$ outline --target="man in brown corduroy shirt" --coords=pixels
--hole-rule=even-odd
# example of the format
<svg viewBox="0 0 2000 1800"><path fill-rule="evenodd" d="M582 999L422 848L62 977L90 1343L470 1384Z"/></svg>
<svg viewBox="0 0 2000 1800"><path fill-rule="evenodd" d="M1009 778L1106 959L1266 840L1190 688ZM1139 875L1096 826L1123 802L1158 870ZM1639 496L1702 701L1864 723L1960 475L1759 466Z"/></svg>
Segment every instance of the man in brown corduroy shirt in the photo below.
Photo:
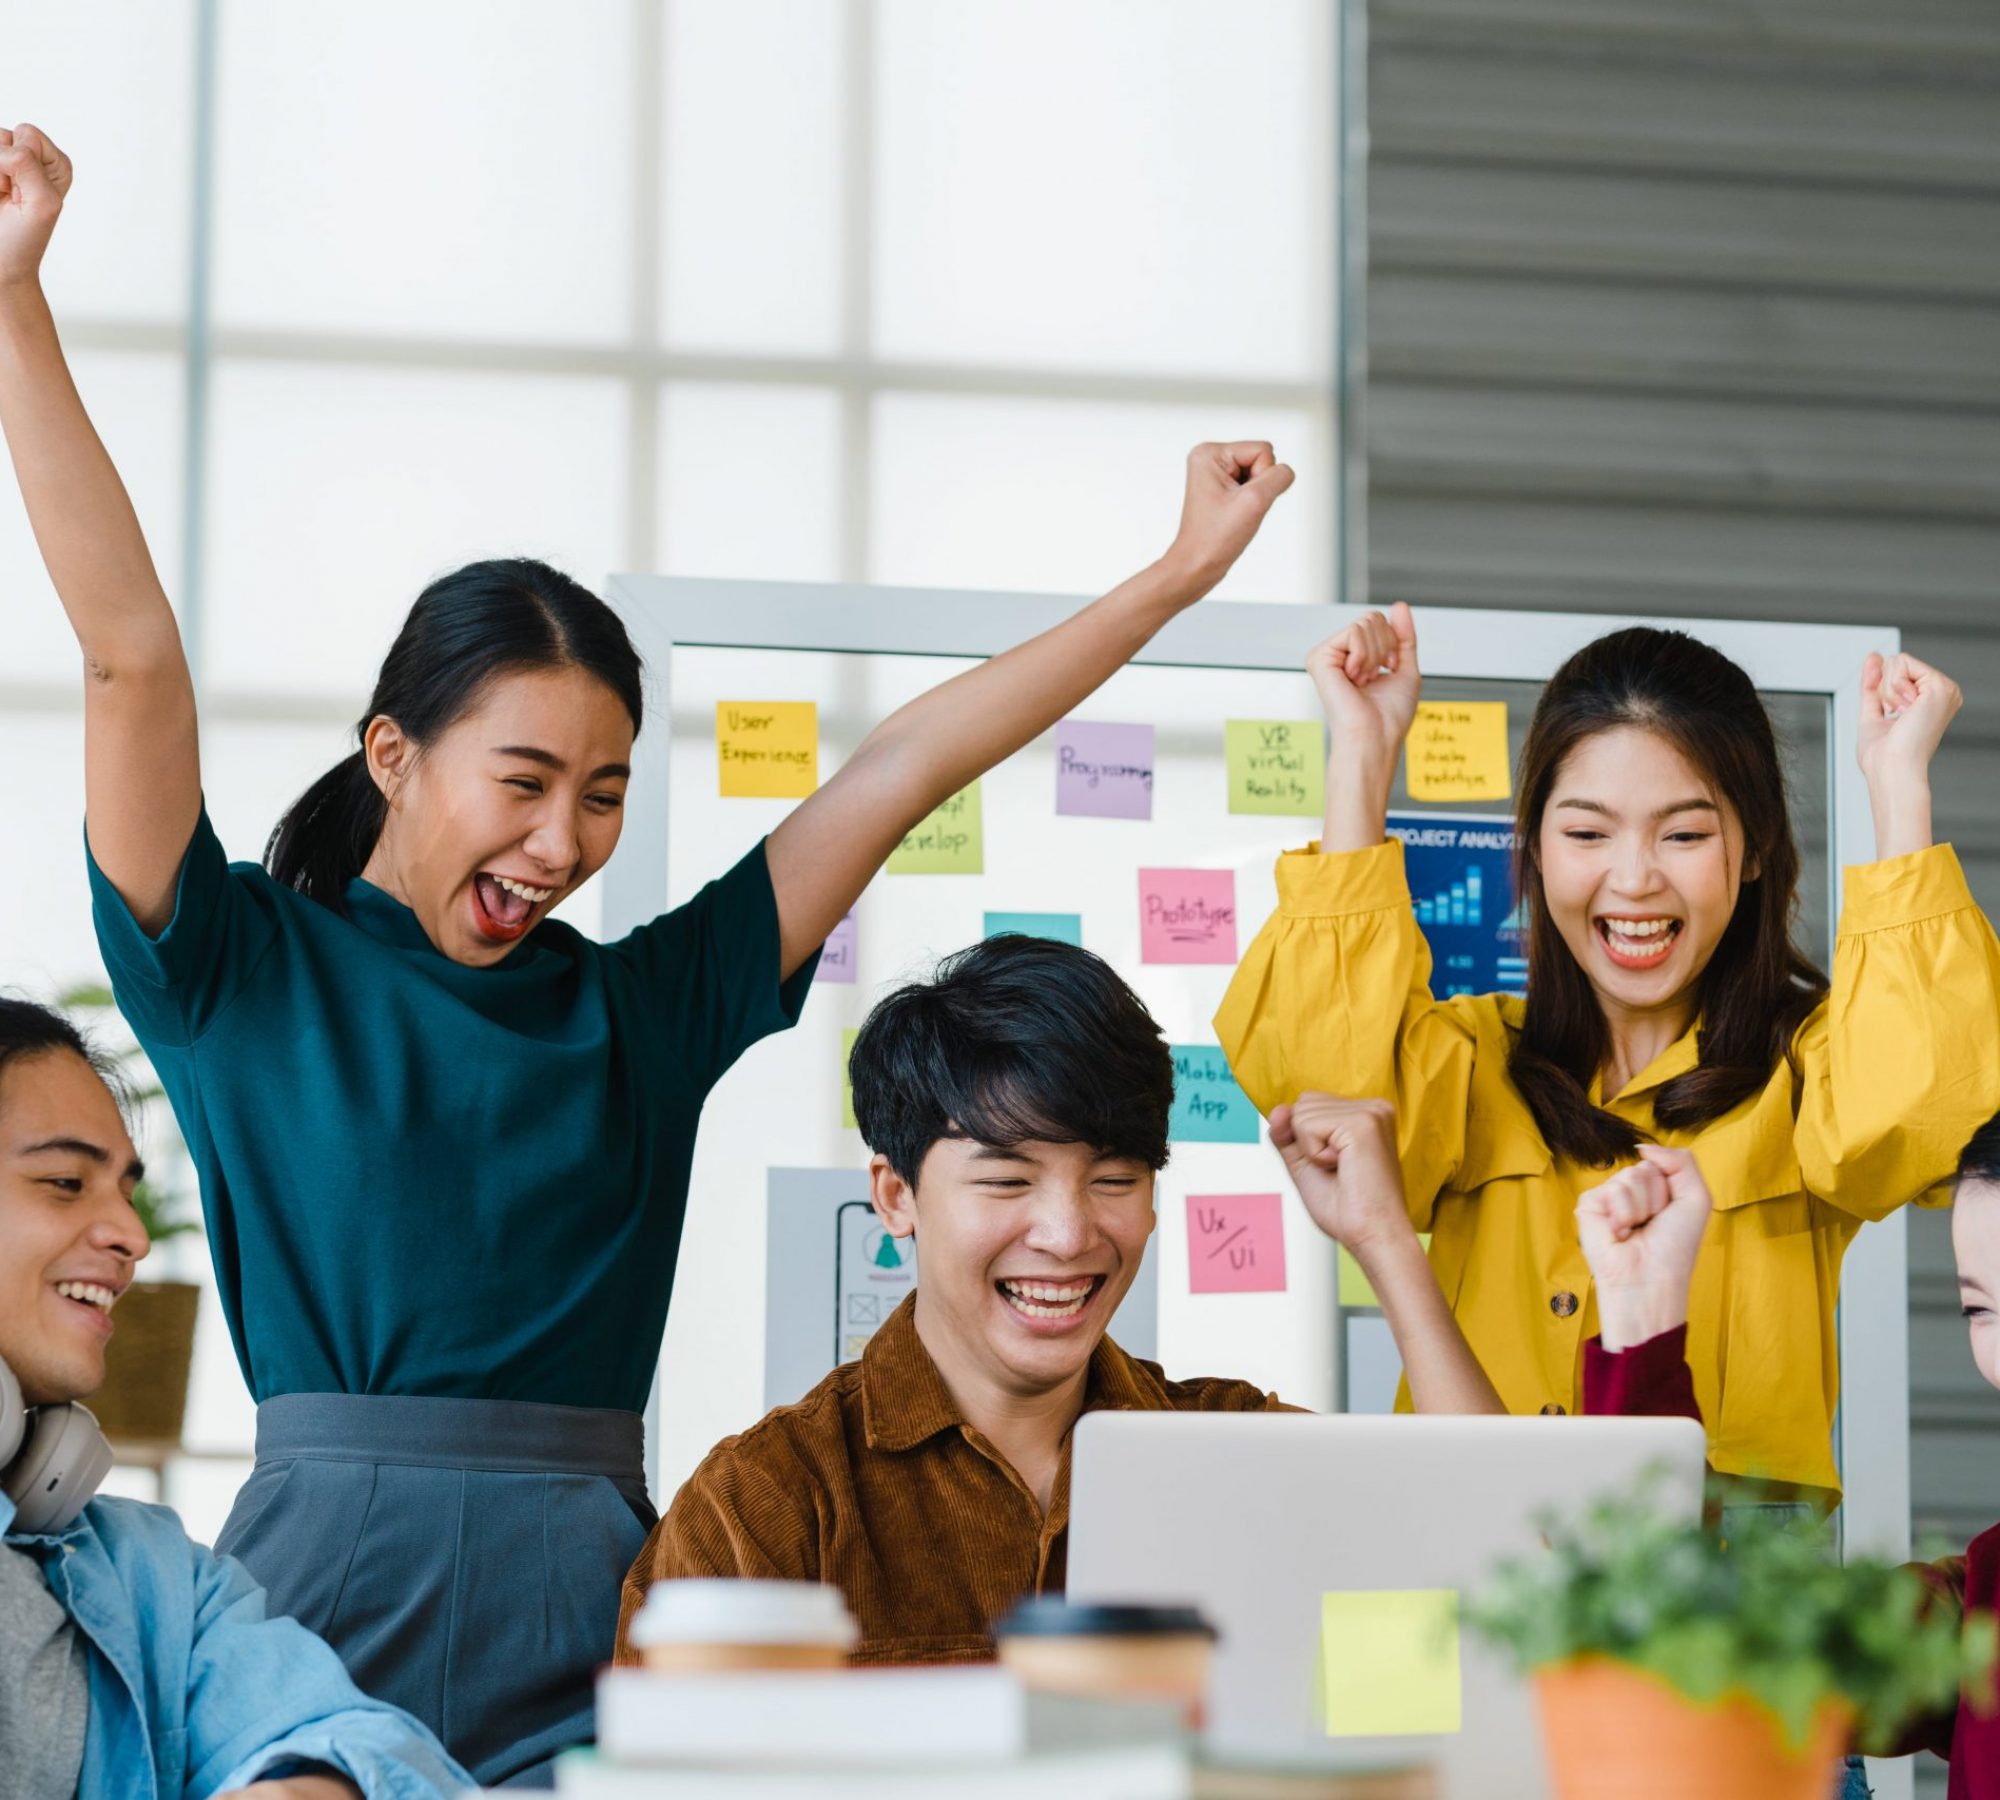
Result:
<svg viewBox="0 0 2000 1800"><path fill-rule="evenodd" d="M616 1658L633 1662L628 1627L653 1580L691 1576L811 1579L840 1585L862 1628L857 1662L951 1662L992 1656L992 1624L1025 1594L1060 1592L1065 1580L1070 1430L1085 1410L1294 1411L1249 1383L1224 1380L1175 1381L1116 1347L1104 1330L1136 1274L1154 1222L1154 1176L1165 1163L1173 1081L1170 1051L1142 1002L1100 958L1055 941L1005 935L962 951L873 1009L849 1062L856 1118L872 1150L873 1203L888 1230L921 1241L921 1284L880 1329L860 1359L709 1453L648 1539L624 1585Z"/></svg>

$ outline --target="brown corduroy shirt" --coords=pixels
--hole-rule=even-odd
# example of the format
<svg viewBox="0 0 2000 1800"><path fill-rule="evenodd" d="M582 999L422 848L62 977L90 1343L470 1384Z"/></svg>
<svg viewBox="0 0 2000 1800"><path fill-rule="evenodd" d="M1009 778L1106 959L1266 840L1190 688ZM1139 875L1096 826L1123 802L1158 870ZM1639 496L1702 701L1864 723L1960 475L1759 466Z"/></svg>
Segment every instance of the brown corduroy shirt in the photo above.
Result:
<svg viewBox="0 0 2000 1800"><path fill-rule="evenodd" d="M1069 1492L1068 1441L1045 1516L1027 1485L985 1437L965 1422L916 1330L912 1294L877 1332L859 1361L840 1366L801 1400L718 1445L684 1485L642 1549L623 1586L615 1660L634 1663L628 1629L651 1581L679 1577L751 1577L825 1581L840 1586L861 1627L857 1663L931 1663L982 1660L995 1654L991 1625L1027 1593L1061 1593L1065 1581ZM1295 1410L1249 1383L1218 1379L1169 1381L1157 1365L1130 1357L1106 1337L1089 1364L1083 1410L1246 1412Z"/></svg>

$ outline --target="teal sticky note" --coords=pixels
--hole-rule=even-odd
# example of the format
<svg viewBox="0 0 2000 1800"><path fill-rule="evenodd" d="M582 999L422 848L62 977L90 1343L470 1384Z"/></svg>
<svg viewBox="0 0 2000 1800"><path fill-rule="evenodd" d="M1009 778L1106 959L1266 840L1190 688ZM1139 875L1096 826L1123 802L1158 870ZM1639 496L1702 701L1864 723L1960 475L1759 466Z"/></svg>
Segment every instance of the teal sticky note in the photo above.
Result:
<svg viewBox="0 0 2000 1800"><path fill-rule="evenodd" d="M1081 919L1079 914L1000 911L987 911L984 916L984 936L989 937L1010 933L1052 939L1082 947Z"/></svg>
<svg viewBox="0 0 2000 1800"><path fill-rule="evenodd" d="M1174 1066L1175 1090L1169 1128L1169 1140L1181 1142L1258 1143L1261 1121L1255 1107L1237 1083L1223 1050L1217 1045L1173 1045L1171 1051Z"/></svg>

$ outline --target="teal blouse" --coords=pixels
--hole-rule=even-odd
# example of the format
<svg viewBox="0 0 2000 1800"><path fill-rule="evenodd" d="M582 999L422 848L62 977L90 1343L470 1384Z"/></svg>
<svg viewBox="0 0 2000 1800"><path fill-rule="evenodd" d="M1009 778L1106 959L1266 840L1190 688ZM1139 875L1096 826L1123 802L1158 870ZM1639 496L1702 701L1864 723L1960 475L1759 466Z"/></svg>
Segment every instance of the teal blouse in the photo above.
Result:
<svg viewBox="0 0 2000 1800"><path fill-rule="evenodd" d="M648 1394L671 1294L699 1113L708 1091L749 1044L798 1020L816 958L781 985L777 907L762 843L686 904L603 946L559 921L546 921L496 966L472 969L440 955L411 911L363 879L349 884L344 914L277 884L257 864L229 864L204 810L182 863L172 921L150 939L91 859L94 922L118 1003L161 1078L197 1167L222 1306L253 1397L324 1393L495 1398L638 1410Z"/></svg>

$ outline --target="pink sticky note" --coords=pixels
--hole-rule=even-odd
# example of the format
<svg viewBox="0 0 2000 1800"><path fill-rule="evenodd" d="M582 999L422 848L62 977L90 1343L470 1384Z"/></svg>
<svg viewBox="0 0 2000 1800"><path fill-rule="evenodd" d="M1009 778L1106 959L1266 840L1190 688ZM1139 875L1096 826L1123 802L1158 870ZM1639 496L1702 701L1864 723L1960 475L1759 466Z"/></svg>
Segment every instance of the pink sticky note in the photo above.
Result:
<svg viewBox="0 0 2000 1800"><path fill-rule="evenodd" d="M1139 870L1139 899L1142 929L1141 960L1145 963L1233 964L1237 959L1236 908L1233 870L1143 869Z"/></svg>
<svg viewBox="0 0 2000 1800"><path fill-rule="evenodd" d="M1280 1196L1274 1192L1253 1194L1189 1196L1186 1203L1190 1288L1191 1293L1248 1292L1281 1292L1286 1290L1284 1239Z"/></svg>
<svg viewBox="0 0 2000 1800"><path fill-rule="evenodd" d="M827 937L813 978L815 982L854 984L856 980L856 961L858 926L855 913L851 909Z"/></svg>

